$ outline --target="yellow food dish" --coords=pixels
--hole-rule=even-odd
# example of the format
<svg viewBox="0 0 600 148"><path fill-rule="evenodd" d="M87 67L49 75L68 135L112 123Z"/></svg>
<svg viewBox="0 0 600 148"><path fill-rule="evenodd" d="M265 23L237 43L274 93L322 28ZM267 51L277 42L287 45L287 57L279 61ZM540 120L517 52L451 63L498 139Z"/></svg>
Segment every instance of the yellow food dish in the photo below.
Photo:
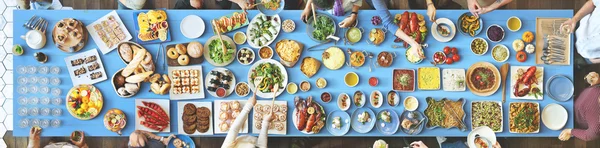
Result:
<svg viewBox="0 0 600 148"><path fill-rule="evenodd" d="M440 89L440 69L436 67L424 67L418 69L418 88L422 90L436 90Z"/></svg>
<svg viewBox="0 0 600 148"><path fill-rule="evenodd" d="M92 85L79 85L72 88L68 93L66 104L67 109L72 116L78 119L83 120L88 120L96 117L99 113L103 106L103 102L102 95L98 89Z"/></svg>
<svg viewBox="0 0 600 148"><path fill-rule="evenodd" d="M295 94L297 92L298 86L294 83L293 82L288 84L287 85L287 92L290 94Z"/></svg>
<svg viewBox="0 0 600 148"><path fill-rule="evenodd" d="M522 23L520 19L516 17L513 16L508 19L507 24L508 29L514 32L518 31L519 30L520 30L522 24L520 23Z"/></svg>
<svg viewBox="0 0 600 148"><path fill-rule="evenodd" d="M331 47L329 48L323 52L322 57L323 63L327 68L332 70L336 70L342 67L345 63L345 54L340 48L336 47Z"/></svg>
<svg viewBox="0 0 600 148"><path fill-rule="evenodd" d="M357 85L359 81L359 78L357 74L353 72L350 72L346 74L344 78L345 84L350 87L353 87Z"/></svg>

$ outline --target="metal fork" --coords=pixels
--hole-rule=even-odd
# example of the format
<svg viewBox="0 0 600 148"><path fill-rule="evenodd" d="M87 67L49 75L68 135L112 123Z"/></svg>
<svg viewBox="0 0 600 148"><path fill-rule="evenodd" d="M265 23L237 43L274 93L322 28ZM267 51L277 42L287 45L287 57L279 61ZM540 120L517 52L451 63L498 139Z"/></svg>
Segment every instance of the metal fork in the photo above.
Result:
<svg viewBox="0 0 600 148"><path fill-rule="evenodd" d="M23 27L28 28L30 27L28 26L32 26L31 25L37 17L38 16L33 15L35 16L32 16L24 25L23 23Z"/></svg>
<svg viewBox="0 0 600 148"><path fill-rule="evenodd" d="M46 31L47 25L48 27L48 22L46 20L42 19L37 23L36 22L36 27L35 25L34 29L39 31L43 33L47 32Z"/></svg>

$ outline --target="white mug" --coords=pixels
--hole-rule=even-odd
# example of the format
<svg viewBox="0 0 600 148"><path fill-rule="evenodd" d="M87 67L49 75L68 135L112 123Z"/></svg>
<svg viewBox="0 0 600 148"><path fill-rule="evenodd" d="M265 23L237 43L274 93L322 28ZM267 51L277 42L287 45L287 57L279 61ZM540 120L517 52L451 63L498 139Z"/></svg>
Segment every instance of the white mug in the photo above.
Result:
<svg viewBox="0 0 600 148"><path fill-rule="evenodd" d="M31 30L27 32L26 35L20 37L25 40L26 40L26 42L29 47L33 49L40 49L45 46L46 42L46 38L45 34L38 30Z"/></svg>

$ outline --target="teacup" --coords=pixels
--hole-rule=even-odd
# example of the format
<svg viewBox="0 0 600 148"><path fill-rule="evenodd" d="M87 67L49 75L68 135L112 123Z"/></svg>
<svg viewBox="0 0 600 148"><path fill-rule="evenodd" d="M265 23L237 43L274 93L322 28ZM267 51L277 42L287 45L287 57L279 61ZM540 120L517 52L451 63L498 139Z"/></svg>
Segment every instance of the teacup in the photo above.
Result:
<svg viewBox="0 0 600 148"><path fill-rule="evenodd" d="M28 46L33 49L40 49L44 47L46 43L46 38L45 34L38 30L30 30L23 36L20 37L25 40Z"/></svg>

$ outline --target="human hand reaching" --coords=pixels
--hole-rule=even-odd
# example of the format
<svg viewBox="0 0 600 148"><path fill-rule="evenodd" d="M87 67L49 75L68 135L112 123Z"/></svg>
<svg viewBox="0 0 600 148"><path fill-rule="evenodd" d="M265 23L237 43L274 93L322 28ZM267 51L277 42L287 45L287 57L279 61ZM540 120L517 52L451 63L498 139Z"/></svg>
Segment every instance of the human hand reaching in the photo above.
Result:
<svg viewBox="0 0 600 148"><path fill-rule="evenodd" d="M86 143L85 142L85 135L83 131L75 131L78 132L81 137L80 139L76 141L72 139L69 140L75 145L79 147L85 147ZM74 134L76 133L71 133Z"/></svg>
<svg viewBox="0 0 600 148"><path fill-rule="evenodd" d="M572 135L571 130L573 129L564 129L561 133L558 138L560 139L558 140L564 141L568 141L571 137L571 133Z"/></svg>
<svg viewBox="0 0 600 148"><path fill-rule="evenodd" d="M472 14L473 15L477 17L479 17L479 14L483 14L480 12L483 11L482 9L476 0L468 0L468 8L469 10Z"/></svg>
<svg viewBox="0 0 600 148"><path fill-rule="evenodd" d="M167 138L163 138L163 140L161 141L164 145L168 145L171 140L172 139L177 137L173 134L170 134Z"/></svg>
<svg viewBox="0 0 600 148"><path fill-rule="evenodd" d="M577 21L578 20L573 20L572 18L570 19L569 19L563 23L561 25L561 31L565 29L562 28L564 27L562 26L567 27L568 31L567 29L568 32L562 32L568 34L569 34L573 32L575 28Z"/></svg>
<svg viewBox="0 0 600 148"><path fill-rule="evenodd" d="M429 148L421 141L414 141L416 142L412 142L410 145L411 148Z"/></svg>
<svg viewBox="0 0 600 148"><path fill-rule="evenodd" d="M436 18L436 9L434 5L432 4L427 4L427 14L429 18L429 19L431 22L435 22Z"/></svg>
<svg viewBox="0 0 600 148"><path fill-rule="evenodd" d="M356 19L356 15L350 15L350 16L345 18L343 21L338 24L340 27L341 28L346 28L351 27L355 24L357 17Z"/></svg>

